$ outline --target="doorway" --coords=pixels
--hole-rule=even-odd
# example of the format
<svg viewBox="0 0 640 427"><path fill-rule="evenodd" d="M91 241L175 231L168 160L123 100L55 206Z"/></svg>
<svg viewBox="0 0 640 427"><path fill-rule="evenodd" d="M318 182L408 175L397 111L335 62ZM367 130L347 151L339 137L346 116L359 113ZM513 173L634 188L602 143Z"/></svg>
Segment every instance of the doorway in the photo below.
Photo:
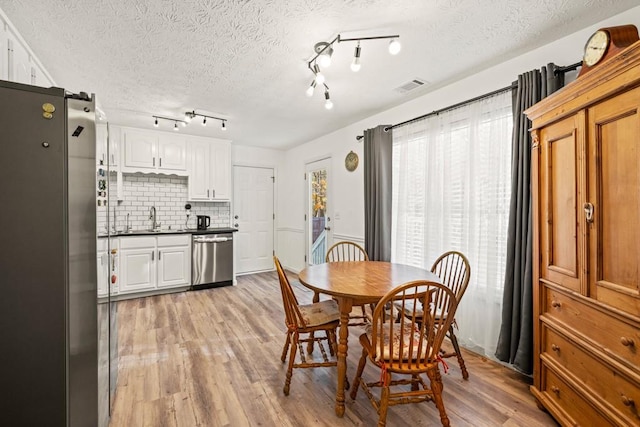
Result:
<svg viewBox="0 0 640 427"><path fill-rule="evenodd" d="M327 249L332 244L331 217L331 187L330 183L331 173L330 169L331 159L328 158L306 164L305 178L306 182L306 213L305 218L306 222L305 226L306 244L307 250L306 259L307 265L312 265L324 263Z"/></svg>
<svg viewBox="0 0 640 427"><path fill-rule="evenodd" d="M236 243L236 274L244 274L273 269L274 237L274 169L270 168L241 166L234 166L234 207L233 224L238 230L235 237Z"/></svg>

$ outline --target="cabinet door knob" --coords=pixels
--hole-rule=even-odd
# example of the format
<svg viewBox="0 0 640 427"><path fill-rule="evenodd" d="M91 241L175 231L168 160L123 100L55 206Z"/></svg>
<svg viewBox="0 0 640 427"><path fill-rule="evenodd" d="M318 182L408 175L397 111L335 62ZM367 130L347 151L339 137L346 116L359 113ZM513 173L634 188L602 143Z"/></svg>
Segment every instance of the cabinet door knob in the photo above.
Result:
<svg viewBox="0 0 640 427"><path fill-rule="evenodd" d="M621 398L623 405L630 407L630 406L634 406L635 404L634 400L631 398L626 397L628 396L622 395Z"/></svg>
<svg viewBox="0 0 640 427"><path fill-rule="evenodd" d="M555 385L550 387L551 391L557 395L561 394L560 393L560 389L556 386Z"/></svg>
<svg viewBox="0 0 640 427"><path fill-rule="evenodd" d="M561 303L558 301L554 300L551 302L551 306L555 308L559 308L561 307Z"/></svg>
<svg viewBox="0 0 640 427"><path fill-rule="evenodd" d="M592 203L584 203L583 207L585 212L586 221L589 223L593 223L593 217L594 207Z"/></svg>
<svg viewBox="0 0 640 427"><path fill-rule="evenodd" d="M552 344L551 347L552 351L557 352L561 351L560 350L559 346L555 345L557 344Z"/></svg>
<svg viewBox="0 0 640 427"><path fill-rule="evenodd" d="M239 219L239 217L240 216L236 215L235 214L234 219Z"/></svg>
<svg viewBox="0 0 640 427"><path fill-rule="evenodd" d="M635 343L633 339L625 337L621 337L621 343L623 346L632 347L636 344Z"/></svg>
<svg viewBox="0 0 640 427"><path fill-rule="evenodd" d="M238 228L239 224L237 222L236 224L235 222L234 227Z"/></svg>

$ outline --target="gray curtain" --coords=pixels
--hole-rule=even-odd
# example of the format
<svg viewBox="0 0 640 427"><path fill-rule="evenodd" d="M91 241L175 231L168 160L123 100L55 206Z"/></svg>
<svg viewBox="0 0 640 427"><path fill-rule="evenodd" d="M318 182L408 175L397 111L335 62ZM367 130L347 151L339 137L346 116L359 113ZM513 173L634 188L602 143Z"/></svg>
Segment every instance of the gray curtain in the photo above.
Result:
<svg viewBox="0 0 640 427"><path fill-rule="evenodd" d="M564 85L564 74L560 73L556 76L554 72L558 67L551 63L541 69L530 71L518 76L517 86L513 92L513 118L514 122L512 140L512 184L505 279L504 288L501 328L495 355L498 359L512 364L517 370L531 375L533 366L533 326L532 291L532 221L530 181L531 138L529 131L531 123L522 112L528 108L560 88Z"/></svg>
<svg viewBox="0 0 640 427"><path fill-rule="evenodd" d="M364 167L365 221L365 249L370 259L380 261L391 261L391 223L392 201L392 130L384 131L391 125L380 125L373 129L364 130Z"/></svg>

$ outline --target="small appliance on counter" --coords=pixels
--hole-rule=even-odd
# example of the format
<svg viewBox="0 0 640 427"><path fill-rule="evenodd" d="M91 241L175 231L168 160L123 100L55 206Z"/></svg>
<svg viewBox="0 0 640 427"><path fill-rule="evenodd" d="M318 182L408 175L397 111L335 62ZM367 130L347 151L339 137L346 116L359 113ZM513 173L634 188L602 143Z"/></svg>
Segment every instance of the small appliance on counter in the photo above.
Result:
<svg viewBox="0 0 640 427"><path fill-rule="evenodd" d="M209 227L210 223L210 217L205 215L197 215L197 229L200 230L205 230Z"/></svg>

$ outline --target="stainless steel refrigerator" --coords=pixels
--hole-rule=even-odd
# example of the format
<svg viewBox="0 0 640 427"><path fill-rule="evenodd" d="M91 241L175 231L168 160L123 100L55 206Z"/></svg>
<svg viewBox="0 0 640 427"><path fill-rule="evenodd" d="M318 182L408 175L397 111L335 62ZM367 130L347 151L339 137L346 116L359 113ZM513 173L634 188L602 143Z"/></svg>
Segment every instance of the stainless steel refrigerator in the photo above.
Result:
<svg viewBox="0 0 640 427"><path fill-rule="evenodd" d="M4 426L98 426L98 345L96 289L96 222L95 103L93 97L83 93L71 94L60 88L43 88L0 81L0 269L0 381L3 397L0 401L0 417Z"/></svg>

